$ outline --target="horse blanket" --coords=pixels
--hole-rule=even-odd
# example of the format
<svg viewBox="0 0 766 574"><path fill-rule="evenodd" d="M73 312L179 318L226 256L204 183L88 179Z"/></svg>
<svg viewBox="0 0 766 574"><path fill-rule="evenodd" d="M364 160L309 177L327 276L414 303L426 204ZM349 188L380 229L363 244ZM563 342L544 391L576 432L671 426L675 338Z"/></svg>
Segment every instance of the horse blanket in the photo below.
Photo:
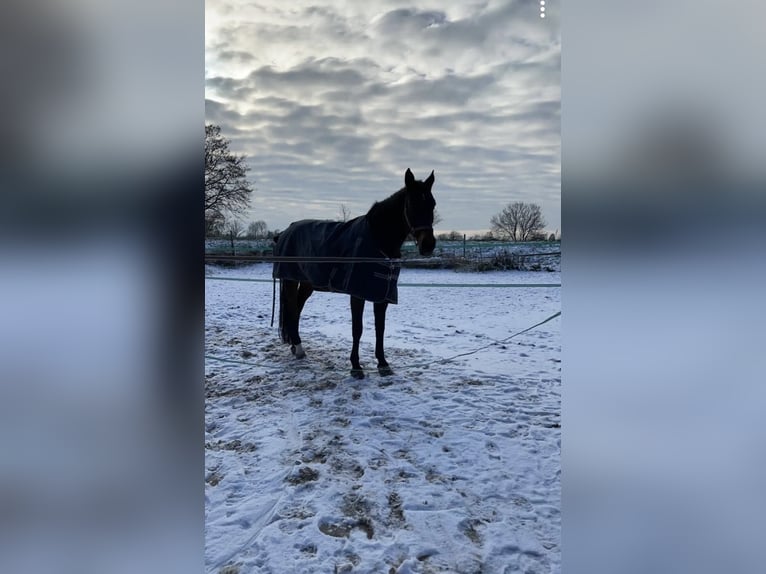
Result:
<svg viewBox="0 0 766 574"><path fill-rule="evenodd" d="M314 220L304 220L292 223L286 230L280 233L274 248L274 256L319 257L351 257L380 258L381 262L275 262L273 269L273 278L310 282L316 289L344 293L373 302L387 302L396 304L398 299L397 284L401 265L388 262L372 235L366 216L361 216L345 222Z"/></svg>

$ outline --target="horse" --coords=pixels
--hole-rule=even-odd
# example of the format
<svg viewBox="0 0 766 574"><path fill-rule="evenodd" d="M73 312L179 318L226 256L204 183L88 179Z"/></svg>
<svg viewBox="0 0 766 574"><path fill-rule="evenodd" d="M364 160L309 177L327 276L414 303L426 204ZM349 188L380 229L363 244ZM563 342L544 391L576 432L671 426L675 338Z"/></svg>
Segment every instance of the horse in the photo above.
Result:
<svg viewBox="0 0 766 574"><path fill-rule="evenodd" d="M359 360L359 345L363 329L362 319L366 300L373 303L376 336L375 355L379 374L386 376L394 373L384 356L385 317L388 305L398 303L397 283L401 264L387 260L401 258L401 248L407 238L413 236L420 255L428 256L433 253L436 243L433 232L433 220L436 203L432 193L432 187L435 179L433 170L425 181L417 180L408 167L404 177L404 187L383 200L373 204L366 214L345 222L317 220L303 220L294 222L274 239L274 256L287 258L274 262L273 277L280 280L279 327L282 342L289 343L292 354L299 359L306 357L299 332L300 316L306 302L315 290L350 294L352 325L351 375L359 380L365 376ZM343 261L348 257L365 258L361 261ZM324 257L328 261L316 260L300 260L306 258Z"/></svg>

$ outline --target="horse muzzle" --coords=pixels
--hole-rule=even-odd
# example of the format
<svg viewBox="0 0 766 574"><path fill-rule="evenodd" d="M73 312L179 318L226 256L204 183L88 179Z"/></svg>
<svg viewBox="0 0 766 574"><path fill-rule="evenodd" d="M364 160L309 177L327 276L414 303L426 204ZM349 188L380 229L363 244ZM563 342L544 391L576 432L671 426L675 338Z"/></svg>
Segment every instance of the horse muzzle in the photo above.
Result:
<svg viewBox="0 0 766 574"><path fill-rule="evenodd" d="M434 237L432 229L424 229L422 230L415 231L414 235L416 243L418 247L420 255L425 256L429 256L434 252L436 241Z"/></svg>

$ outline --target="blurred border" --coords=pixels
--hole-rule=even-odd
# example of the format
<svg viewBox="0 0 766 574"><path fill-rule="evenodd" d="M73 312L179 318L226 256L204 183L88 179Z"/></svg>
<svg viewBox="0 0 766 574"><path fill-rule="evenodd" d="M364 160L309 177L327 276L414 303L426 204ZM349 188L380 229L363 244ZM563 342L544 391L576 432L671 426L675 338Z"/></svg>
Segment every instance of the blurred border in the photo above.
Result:
<svg viewBox="0 0 766 574"><path fill-rule="evenodd" d="M562 4L563 64L562 68L563 274L563 570L568 573L671 572L756 572L766 563L759 525L766 508L762 487L766 469L762 455L766 438L760 415L765 409L763 337L766 311L761 293L766 276L765 239L764 81L762 70L764 5L752 1L734 4L672 0L668 2L582 2Z"/></svg>
<svg viewBox="0 0 766 574"><path fill-rule="evenodd" d="M204 548L203 235L204 2L172 0L159 3L11 0L0 11L0 108L3 130L0 176L3 204L0 216L0 328L0 572L201 572Z"/></svg>

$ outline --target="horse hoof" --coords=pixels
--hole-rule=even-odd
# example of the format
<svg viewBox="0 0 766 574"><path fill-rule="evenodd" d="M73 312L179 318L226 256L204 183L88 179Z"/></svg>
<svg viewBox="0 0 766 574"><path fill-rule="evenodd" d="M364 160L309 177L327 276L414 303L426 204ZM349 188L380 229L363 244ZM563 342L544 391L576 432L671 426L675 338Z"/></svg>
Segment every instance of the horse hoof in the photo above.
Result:
<svg viewBox="0 0 766 574"><path fill-rule="evenodd" d="M390 376L394 374L393 371L390 366L386 365L387 366L380 366L378 367L378 371L381 376Z"/></svg>
<svg viewBox="0 0 766 574"><path fill-rule="evenodd" d="M365 377L364 372L362 369L352 369L351 372L351 376L356 379L362 379Z"/></svg>
<svg viewBox="0 0 766 574"><path fill-rule="evenodd" d="M296 359L300 359L305 358L306 355L304 349L303 349L301 344L296 345L291 345L290 349L292 354L294 355Z"/></svg>

